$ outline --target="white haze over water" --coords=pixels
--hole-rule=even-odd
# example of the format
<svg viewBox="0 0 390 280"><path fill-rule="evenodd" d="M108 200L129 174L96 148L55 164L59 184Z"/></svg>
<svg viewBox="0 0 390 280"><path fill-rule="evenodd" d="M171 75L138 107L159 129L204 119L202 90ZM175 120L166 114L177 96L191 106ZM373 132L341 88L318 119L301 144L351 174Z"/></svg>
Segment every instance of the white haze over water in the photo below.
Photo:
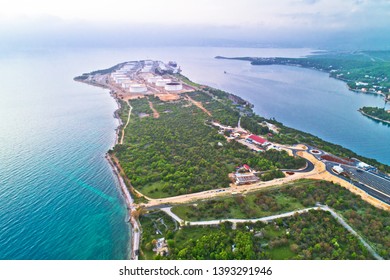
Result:
<svg viewBox="0 0 390 280"><path fill-rule="evenodd" d="M109 2L99 0L73 1L36 1L18 0L10 1L0 0L0 5L7 8L0 10L0 49L20 49L25 50L52 47L120 47L145 46L212 46L281 46L349 49L390 48L390 1L386 0L369 1L365 0L282 0L278 1L268 0L220 0L208 1L204 0L190 1L171 0L161 1L154 0L134 1L117 0Z"/></svg>

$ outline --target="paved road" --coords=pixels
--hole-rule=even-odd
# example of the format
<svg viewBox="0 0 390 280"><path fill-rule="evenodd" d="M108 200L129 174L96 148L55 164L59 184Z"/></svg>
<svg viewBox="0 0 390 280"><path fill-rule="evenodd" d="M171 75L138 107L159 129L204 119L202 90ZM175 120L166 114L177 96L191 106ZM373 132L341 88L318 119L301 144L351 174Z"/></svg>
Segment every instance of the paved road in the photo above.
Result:
<svg viewBox="0 0 390 280"><path fill-rule="evenodd" d="M310 207L312 208L307 208L300 210L293 211L285 213L269 216L260 218L252 219L232 219L214 220L208 221L190 222L190 225L196 226L199 225L216 225L222 222L241 223L249 222L253 222L254 223L259 221L266 222L274 220L279 218L283 218L292 216L296 214L300 214L308 212L310 210L314 210L318 208L316 207Z"/></svg>
<svg viewBox="0 0 390 280"><path fill-rule="evenodd" d="M300 173L305 173L310 172L314 170L314 164L310 161L306 159L305 158L306 162L306 167L301 169L291 170L293 169L281 169L281 171L289 172Z"/></svg>
<svg viewBox="0 0 390 280"><path fill-rule="evenodd" d="M179 217L171 211L172 207L164 207L160 209L162 211L169 215L171 217L180 224L181 224L185 221Z"/></svg>
<svg viewBox="0 0 390 280"><path fill-rule="evenodd" d="M333 172L332 167L336 164L329 162L325 162L327 171L333 175L338 177L352 184L366 192L368 194L390 205L390 181L387 177L383 176L379 176L370 172L362 170L358 170L357 168L345 165L340 165L348 174L353 180L350 180L343 176L337 174Z"/></svg>
<svg viewBox="0 0 390 280"><path fill-rule="evenodd" d="M132 232L132 249L131 254L132 252L131 259L136 260L138 260L139 253L140 247L140 238L141 232L139 224L137 220L132 217L131 216Z"/></svg>

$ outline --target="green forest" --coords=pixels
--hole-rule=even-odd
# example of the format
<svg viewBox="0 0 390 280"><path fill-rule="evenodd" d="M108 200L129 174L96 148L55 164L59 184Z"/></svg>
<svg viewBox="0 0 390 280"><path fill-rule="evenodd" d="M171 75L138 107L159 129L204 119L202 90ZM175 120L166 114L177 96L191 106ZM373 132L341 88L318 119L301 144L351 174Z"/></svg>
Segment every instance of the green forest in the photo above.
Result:
<svg viewBox="0 0 390 280"><path fill-rule="evenodd" d="M151 256L155 259L194 260L232 260L275 259L372 259L372 257L355 236L351 234L345 229L327 212L316 210L312 210L306 213L276 220L267 224L262 222L237 224L236 229L232 230L232 224L227 222L213 226L185 226L176 231L173 226L165 230L168 239L169 253L165 256L158 256L150 252L143 253L143 257ZM149 216L141 220L154 229L158 223ZM152 239L142 248L153 250L151 244L156 242ZM151 238L159 236L147 235Z"/></svg>
<svg viewBox="0 0 390 280"><path fill-rule="evenodd" d="M124 145L116 145L112 151L119 160L124 171L134 187L149 197L158 198L184 194L219 188L226 188L230 182L228 174L234 171L236 167L249 162L256 170L269 171L262 176L263 180L270 180L284 176L278 169L299 168L304 167L306 163L303 159L296 157L290 157L286 152L270 151L261 154L253 152L235 141L227 142L224 136L217 133L217 129L212 127L208 124L209 116L186 100L182 99L175 102L162 102L155 98L149 97L149 101L153 102L155 108L160 114L160 118L146 117L139 117L143 113L151 114L147 99L137 99L130 102L133 108L131 120L125 135ZM237 112L232 109L227 110L225 105L216 100L204 105L221 120L231 120L237 122ZM192 98L204 101L211 98L206 94L194 93ZM124 104L123 109L128 110Z"/></svg>
<svg viewBox="0 0 390 280"><path fill-rule="evenodd" d="M339 186L325 181L302 180L302 181L280 187L276 187L244 195L238 194L231 197L213 199L173 207L172 211L180 217L187 221L217 220L231 218L257 218L314 206L317 202L328 205L344 217L345 221L351 226L385 259L390 259L390 213L376 208L363 200L358 196ZM325 213L319 214L315 211L317 218L310 223L303 222L300 217L306 217L299 215L294 218L276 220L283 233L287 230L291 232L287 240L281 241L279 234L276 239L267 240L276 244L280 242L284 244L279 250L287 254L288 258L329 258L333 259L344 258L350 259L359 258L370 258L362 247L356 244L352 235L347 238L357 247L349 248L343 247L347 252L338 252L335 247L336 242L341 245L340 237L338 231L345 229L337 225L332 217ZM174 253L168 258L180 258L179 252L188 247L193 247L194 243L184 243L191 238L196 244L202 236L218 230L214 227L207 228L207 234L202 226L197 229L191 226L174 232L172 227L169 236L163 234L170 242ZM325 239L318 239L317 232L311 237L310 230L324 230L329 226L324 224L329 222L339 229L335 232L327 232ZM258 254L252 258L284 258L277 254L273 256L272 249L270 254ZM145 234L145 242L150 242L150 239L159 237ZM185 254L186 258L196 258L191 250ZM231 229L221 226L225 234ZM318 250L313 249L320 240L325 243L316 246ZM212 255L201 255L205 258L212 258ZM271 236L275 230L270 230ZM318 222L318 215L322 216ZM195 234L198 230L202 234ZM294 235L293 231L300 234ZM257 223L264 227L263 223Z"/></svg>
<svg viewBox="0 0 390 280"><path fill-rule="evenodd" d="M201 102L205 109L212 112L212 120L219 122L222 124L233 127L236 127L240 116L239 112L233 108L231 104L232 102L225 98L221 99L217 99L202 91L199 91L187 94L193 99L197 101Z"/></svg>
<svg viewBox="0 0 390 280"><path fill-rule="evenodd" d="M382 108L374 107L362 107L360 110L364 113L370 116L381 119L381 120L388 121L390 122L390 113L386 110Z"/></svg>

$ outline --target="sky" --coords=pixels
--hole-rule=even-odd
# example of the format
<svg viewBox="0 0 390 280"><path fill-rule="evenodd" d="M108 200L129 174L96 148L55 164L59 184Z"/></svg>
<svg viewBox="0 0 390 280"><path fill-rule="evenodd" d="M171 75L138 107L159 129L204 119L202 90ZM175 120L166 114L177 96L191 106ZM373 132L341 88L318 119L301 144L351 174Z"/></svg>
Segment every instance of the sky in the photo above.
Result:
<svg viewBox="0 0 390 280"><path fill-rule="evenodd" d="M311 47L324 47L331 45L360 49L369 44L390 49L390 0L244 0L127 0L69 0L65 1L29 0L0 0L0 34L1 38L0 47L10 45L36 46L40 45L61 46L118 46L158 44L185 45L276 45Z"/></svg>

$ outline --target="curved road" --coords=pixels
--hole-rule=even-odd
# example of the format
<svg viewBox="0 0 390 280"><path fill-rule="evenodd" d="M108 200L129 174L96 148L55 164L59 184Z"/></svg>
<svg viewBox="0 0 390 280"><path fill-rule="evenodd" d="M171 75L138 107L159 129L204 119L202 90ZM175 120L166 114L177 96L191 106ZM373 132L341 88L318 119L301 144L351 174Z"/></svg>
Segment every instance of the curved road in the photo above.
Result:
<svg viewBox="0 0 390 280"><path fill-rule="evenodd" d="M194 222L190 222L187 224L191 226L208 225L217 225L224 222L239 223L252 222L254 223L259 221L266 222L274 220L279 218L283 218L295 215L296 213L301 214L307 212L311 210L320 210L329 212L335 218L337 222L341 225L348 231L359 239L363 246L372 254L375 259L379 260L383 260L383 258L375 252L375 251L355 230L337 213L331 208L325 205L318 204L316 207L312 207L303 209L265 217L253 219L229 219L215 220ZM171 209L173 207L165 207L160 209L162 210L179 223L183 224L185 221L172 212Z"/></svg>

